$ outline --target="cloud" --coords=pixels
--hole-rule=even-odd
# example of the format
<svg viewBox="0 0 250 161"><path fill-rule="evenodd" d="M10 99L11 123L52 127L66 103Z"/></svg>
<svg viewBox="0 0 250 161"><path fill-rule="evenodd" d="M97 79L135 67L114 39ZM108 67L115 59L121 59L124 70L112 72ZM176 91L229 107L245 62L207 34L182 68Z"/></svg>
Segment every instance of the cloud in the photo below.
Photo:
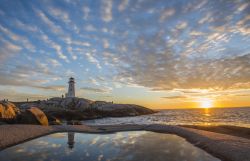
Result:
<svg viewBox="0 0 250 161"><path fill-rule="evenodd" d="M71 22L69 15L65 10L62 10L58 8L53 7L49 7L49 14L51 14L54 18L59 19L65 23L68 24ZM42 20L43 18L46 22L47 23L51 25L52 25L48 18L46 18L46 16L44 14L40 17L42 17Z"/></svg>
<svg viewBox="0 0 250 161"><path fill-rule="evenodd" d="M102 0L101 12L102 20L106 22L110 22L112 19L112 0Z"/></svg>
<svg viewBox="0 0 250 161"><path fill-rule="evenodd" d="M46 16L45 13L38 9L33 8L35 9L34 10L39 18L44 22L45 25L46 23L47 27L49 27L52 31L53 32L59 34L59 33L63 33L63 31L60 26L57 25Z"/></svg>
<svg viewBox="0 0 250 161"><path fill-rule="evenodd" d="M16 26L17 26L23 30L31 32L37 32L38 30L38 28L36 26L28 24L24 24L24 23L17 19L15 22Z"/></svg>
<svg viewBox="0 0 250 161"><path fill-rule="evenodd" d="M102 68L98 60L90 53L87 53L85 54L89 62L90 62L96 65L97 68L100 69Z"/></svg>
<svg viewBox="0 0 250 161"><path fill-rule="evenodd" d="M129 0L122 0L118 7L118 10L121 12L125 10L129 3Z"/></svg>
<svg viewBox="0 0 250 161"><path fill-rule="evenodd" d="M41 84L47 83L50 81L55 80L56 77L58 80L58 76L54 73L48 68L47 64L43 64L38 62L36 63L31 63L23 65L13 65L8 69L10 70L4 70L6 69L0 67L0 76L1 74L0 81L0 85L5 86L23 86L39 88L37 87L42 85Z"/></svg>
<svg viewBox="0 0 250 161"><path fill-rule="evenodd" d="M167 99L184 99L188 97L185 96L165 96L160 98Z"/></svg>
<svg viewBox="0 0 250 161"><path fill-rule="evenodd" d="M43 100L49 97L41 94L28 93L20 92L19 92L11 88L7 89L9 90L0 90L0 100L4 99L8 99L10 101L26 101L28 97L29 100Z"/></svg>
<svg viewBox="0 0 250 161"><path fill-rule="evenodd" d="M79 34L80 30L76 24L74 24L70 17L70 14L68 13L71 13L66 10L63 10L59 8L53 7L49 7L49 9L48 10L50 15L54 18L61 21L67 25L63 26L65 27L74 31L75 31L75 33ZM60 27L62 26L57 26L61 28L61 30L64 30Z"/></svg>
<svg viewBox="0 0 250 161"><path fill-rule="evenodd" d="M199 31L192 30L189 34L192 36L200 36L204 35L204 33Z"/></svg>
<svg viewBox="0 0 250 161"><path fill-rule="evenodd" d="M70 62L67 56L62 53L62 49L61 46L54 42L51 42L51 46L55 49L58 56L60 58L64 60L65 60L65 62L69 63Z"/></svg>
<svg viewBox="0 0 250 161"><path fill-rule="evenodd" d="M184 21L180 23L175 27L180 30L181 30L186 28L188 24L186 24L188 23Z"/></svg>
<svg viewBox="0 0 250 161"><path fill-rule="evenodd" d="M107 39L103 39L103 47L106 48L104 49L109 48L109 43Z"/></svg>
<svg viewBox="0 0 250 161"><path fill-rule="evenodd" d="M67 49L68 52L71 56L73 60L77 60L78 57L74 54L72 50L73 50L73 49L70 45Z"/></svg>
<svg viewBox="0 0 250 161"><path fill-rule="evenodd" d="M48 61L48 63L55 67L62 66L62 64L55 59L50 58L46 61Z"/></svg>
<svg viewBox="0 0 250 161"><path fill-rule="evenodd" d="M89 16L90 10L91 12L90 8L86 7L88 6L84 6L83 5L82 10L84 14L84 19L87 20Z"/></svg>
<svg viewBox="0 0 250 161"><path fill-rule="evenodd" d="M250 20L250 15L246 15L245 17L238 21L235 28L231 30L234 32L235 32L239 31L242 35L246 36L250 35L250 28L248 24L248 23Z"/></svg>
<svg viewBox="0 0 250 161"><path fill-rule="evenodd" d="M54 86L51 85L49 86L32 86L32 87L45 90L60 91L65 91L65 86L59 85L52 85Z"/></svg>
<svg viewBox="0 0 250 161"><path fill-rule="evenodd" d="M1 44L0 53L0 62L2 62L6 60L6 59L11 57L15 55L21 51L22 49L23 48L19 46L9 42L3 39L1 40L0 41L0 46Z"/></svg>
<svg viewBox="0 0 250 161"><path fill-rule="evenodd" d="M159 17L159 22L163 22L168 18L174 15L175 13L175 9L171 8L173 9L167 9L161 12L160 19Z"/></svg>
<svg viewBox="0 0 250 161"><path fill-rule="evenodd" d="M83 87L80 89L87 91L97 93L109 93L112 89L113 88L107 87L96 88L90 87Z"/></svg>
<svg viewBox="0 0 250 161"><path fill-rule="evenodd" d="M95 79L91 77L89 78L89 82L95 85L100 85L100 83Z"/></svg>
<svg viewBox="0 0 250 161"><path fill-rule="evenodd" d="M0 15L3 16L5 15L5 12L1 10L0 11Z"/></svg>
<svg viewBox="0 0 250 161"><path fill-rule="evenodd" d="M51 40L45 33L41 32L39 38L41 40L49 47L54 49L56 52L56 53L58 56L60 58L66 62L68 63L70 62L68 58L65 54L63 54L61 45L60 45L54 41ZM71 40L68 36L66 41L70 41L68 42L71 43Z"/></svg>
<svg viewBox="0 0 250 161"><path fill-rule="evenodd" d="M72 44L81 46L86 47L90 47L92 45L88 42L80 41L73 41Z"/></svg>
<svg viewBox="0 0 250 161"><path fill-rule="evenodd" d="M188 88L209 89L228 89L232 87L238 83L245 83L249 82L250 78L250 66L249 62L250 58L250 53L242 56L235 56L230 58L215 60L200 59L196 60L196 59L193 60L185 57L181 57L175 58L174 53L170 52L166 52L161 54L159 53L154 55L145 53L142 55L135 55L127 57L122 61L126 61L127 66L122 66L116 67L119 69L118 74L115 78L115 80L124 84L136 84L142 86L151 88L153 90L171 90L177 88L190 89ZM124 64L121 61L120 64Z"/></svg>
<svg viewBox="0 0 250 161"><path fill-rule="evenodd" d="M214 19L211 12L207 12L209 13L206 13L206 15L202 17L201 18L198 22L200 24L209 23L213 21L214 21Z"/></svg>
<svg viewBox="0 0 250 161"><path fill-rule="evenodd" d="M51 82L64 76L70 76L74 75L82 79L81 73L75 72L81 69L88 80L90 74L94 74L96 68L101 69L103 78L91 75L93 79L86 83L94 86L107 85L111 84L118 87L141 86L154 90L199 89L225 90L249 88L249 57L250 49L249 45L250 40L249 15L249 4L246 0L233 2L221 1L190 1L183 3L177 0L166 4L164 0L156 1L133 1L125 0L116 2L116 1L103 0L96 5L86 2L69 2L66 8L64 2L60 2L57 6L52 6L53 3L41 2L42 6L37 6L37 3L29 2L25 9L21 5L14 14L11 10L4 9L3 22L0 26L0 30L2 37L0 41L1 76L0 83L4 86L27 86L41 90L50 88ZM31 9L33 5L34 15L26 13L27 9ZM185 96L193 95L184 93ZM69 63L64 65L65 61ZM36 60L40 61L39 65Z"/></svg>
<svg viewBox="0 0 250 161"><path fill-rule="evenodd" d="M240 4L238 8L237 9L237 13L240 13L246 9L249 5L249 3L247 2L245 3Z"/></svg>
<svg viewBox="0 0 250 161"><path fill-rule="evenodd" d="M73 77L76 76L75 72L71 71L73 70L67 69L65 72L65 76L69 77Z"/></svg>
<svg viewBox="0 0 250 161"><path fill-rule="evenodd" d="M106 65L115 66L119 64L119 56L116 55L112 53L108 52L103 52L103 58L105 62Z"/></svg>
<svg viewBox="0 0 250 161"><path fill-rule="evenodd" d="M0 31L4 33L6 33L4 34L10 38L10 39L16 43L21 44L28 50L33 51L31 52L35 52L35 47L30 41L30 40L25 37L18 35L14 33L8 29L1 25L0 26Z"/></svg>
<svg viewBox="0 0 250 161"><path fill-rule="evenodd" d="M85 30L88 31L96 31L96 29L93 25L89 24L85 26Z"/></svg>

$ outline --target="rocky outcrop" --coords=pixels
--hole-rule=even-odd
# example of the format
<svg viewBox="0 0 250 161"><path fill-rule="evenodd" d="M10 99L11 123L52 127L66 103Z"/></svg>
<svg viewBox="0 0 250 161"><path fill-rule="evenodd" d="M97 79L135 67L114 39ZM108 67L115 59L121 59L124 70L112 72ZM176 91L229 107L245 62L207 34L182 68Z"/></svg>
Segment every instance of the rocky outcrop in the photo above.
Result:
<svg viewBox="0 0 250 161"><path fill-rule="evenodd" d="M48 119L44 112L39 109L40 108L35 107L31 107L31 108L26 110L20 113L22 114L18 115L17 122L17 123L24 124L32 124L48 126L49 124Z"/></svg>
<svg viewBox="0 0 250 161"><path fill-rule="evenodd" d="M0 101L0 119L5 120L14 119L17 115L18 113L19 115L20 111L13 103L5 101Z"/></svg>
<svg viewBox="0 0 250 161"><path fill-rule="evenodd" d="M75 98L65 98L55 97L48 100L39 101L29 102L24 103L20 105L20 108L23 109L28 109L33 106L38 107L45 110L50 109L56 108L73 109L79 109L83 110L89 108L91 103L94 101L92 101L87 99L74 97ZM17 104L19 104L18 102Z"/></svg>
<svg viewBox="0 0 250 161"><path fill-rule="evenodd" d="M113 102L99 101L92 101L87 99L81 98L62 98L56 97L48 100L29 102L20 105L21 109L28 111L32 107L37 107L44 112L49 120L49 124L60 124L60 121L57 119L70 121L73 120L83 120L100 118L105 117L116 117L135 116L155 113L155 111L141 106L130 104L113 104Z"/></svg>
<svg viewBox="0 0 250 161"><path fill-rule="evenodd" d="M50 110L46 110L45 112L47 116L49 115L60 119L69 121L72 120L82 120L95 119L105 117L116 117L135 116L148 114L152 114L156 112L152 110L141 106L129 104L115 104L108 103L101 105L99 103L98 107L95 103L95 105L91 104L89 108L84 110L78 109L66 109Z"/></svg>
<svg viewBox="0 0 250 161"><path fill-rule="evenodd" d="M155 113L156 112L152 110L138 105L128 104L105 104L105 105L97 107L97 110L101 111L104 116L113 117L133 116L135 116L149 114Z"/></svg>
<svg viewBox="0 0 250 161"><path fill-rule="evenodd" d="M61 109L59 110L47 110L43 112L45 112L47 116L51 116L55 118L57 118L63 120L71 121L72 120L80 120L95 119L103 117L99 111L87 110L81 111L83 110L71 109Z"/></svg>

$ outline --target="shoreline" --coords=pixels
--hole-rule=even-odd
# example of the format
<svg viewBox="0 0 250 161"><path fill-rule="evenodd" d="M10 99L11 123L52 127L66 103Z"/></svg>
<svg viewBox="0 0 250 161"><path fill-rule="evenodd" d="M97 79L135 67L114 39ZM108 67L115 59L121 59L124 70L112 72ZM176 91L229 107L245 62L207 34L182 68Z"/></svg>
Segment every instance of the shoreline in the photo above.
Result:
<svg viewBox="0 0 250 161"><path fill-rule="evenodd" d="M54 133L67 132L91 133L100 134L105 134L124 131L149 131L161 133L167 133L177 135L184 138L189 142L198 147L204 150L214 156L224 161L246 161L250 160L250 140L245 137L234 136L229 134L225 134L213 132L211 132L211 129L219 129L215 127L214 128L210 127L210 131L206 130L201 130L194 127L193 128L189 127L168 125L155 124L145 125L97 125L93 126L81 125L57 125L51 126L29 125L20 125L0 125L0 151L12 146L37 138ZM240 128L238 126L238 131Z"/></svg>

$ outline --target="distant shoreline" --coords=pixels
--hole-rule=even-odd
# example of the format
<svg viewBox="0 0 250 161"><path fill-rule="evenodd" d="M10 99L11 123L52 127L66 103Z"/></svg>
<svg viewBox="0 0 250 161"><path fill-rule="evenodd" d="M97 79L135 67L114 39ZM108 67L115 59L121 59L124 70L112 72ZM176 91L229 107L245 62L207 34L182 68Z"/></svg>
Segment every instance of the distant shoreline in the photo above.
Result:
<svg viewBox="0 0 250 161"><path fill-rule="evenodd" d="M199 107L195 108L172 108L158 109L152 109L158 111L167 110L203 110L207 109L211 110L216 109L227 109L242 108L250 108L250 106L241 106L243 107L240 106L238 107L218 107L204 108L197 108ZM151 109L153 108L149 108Z"/></svg>
<svg viewBox="0 0 250 161"><path fill-rule="evenodd" d="M250 139L248 139L244 136L240 137L231 135L233 132L226 134L211 132L207 130L199 130L197 129L178 126L164 125L157 124L145 125L97 125L93 126L79 125L57 125L51 126L29 125L14 125L0 125L0 150L3 150L8 147L12 146L43 136L50 134L61 132L68 132L91 133L110 133L124 131L150 131L162 133L168 133L177 135L182 137L186 139L191 143L198 147L203 149L209 153L225 161L246 161L250 160ZM215 126L210 128L215 130L219 127ZM238 131L243 129L243 128L237 127ZM250 128L244 128L244 129L249 131Z"/></svg>

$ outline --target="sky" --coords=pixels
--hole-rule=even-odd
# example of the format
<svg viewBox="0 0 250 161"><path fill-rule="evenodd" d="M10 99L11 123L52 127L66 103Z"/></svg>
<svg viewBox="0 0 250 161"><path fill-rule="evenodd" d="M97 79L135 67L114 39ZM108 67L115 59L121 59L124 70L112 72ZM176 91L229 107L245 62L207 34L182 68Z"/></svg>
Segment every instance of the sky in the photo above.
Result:
<svg viewBox="0 0 250 161"><path fill-rule="evenodd" d="M156 109L173 108L197 108L202 106L231 107L250 106L250 0L244 0L113 0L52 0L31 1L27 0L0 0L0 99L8 99L12 101L17 101L45 99L53 97L60 97L67 92L68 80L72 75L76 81L76 95L87 99L111 101L118 103L132 103Z"/></svg>

